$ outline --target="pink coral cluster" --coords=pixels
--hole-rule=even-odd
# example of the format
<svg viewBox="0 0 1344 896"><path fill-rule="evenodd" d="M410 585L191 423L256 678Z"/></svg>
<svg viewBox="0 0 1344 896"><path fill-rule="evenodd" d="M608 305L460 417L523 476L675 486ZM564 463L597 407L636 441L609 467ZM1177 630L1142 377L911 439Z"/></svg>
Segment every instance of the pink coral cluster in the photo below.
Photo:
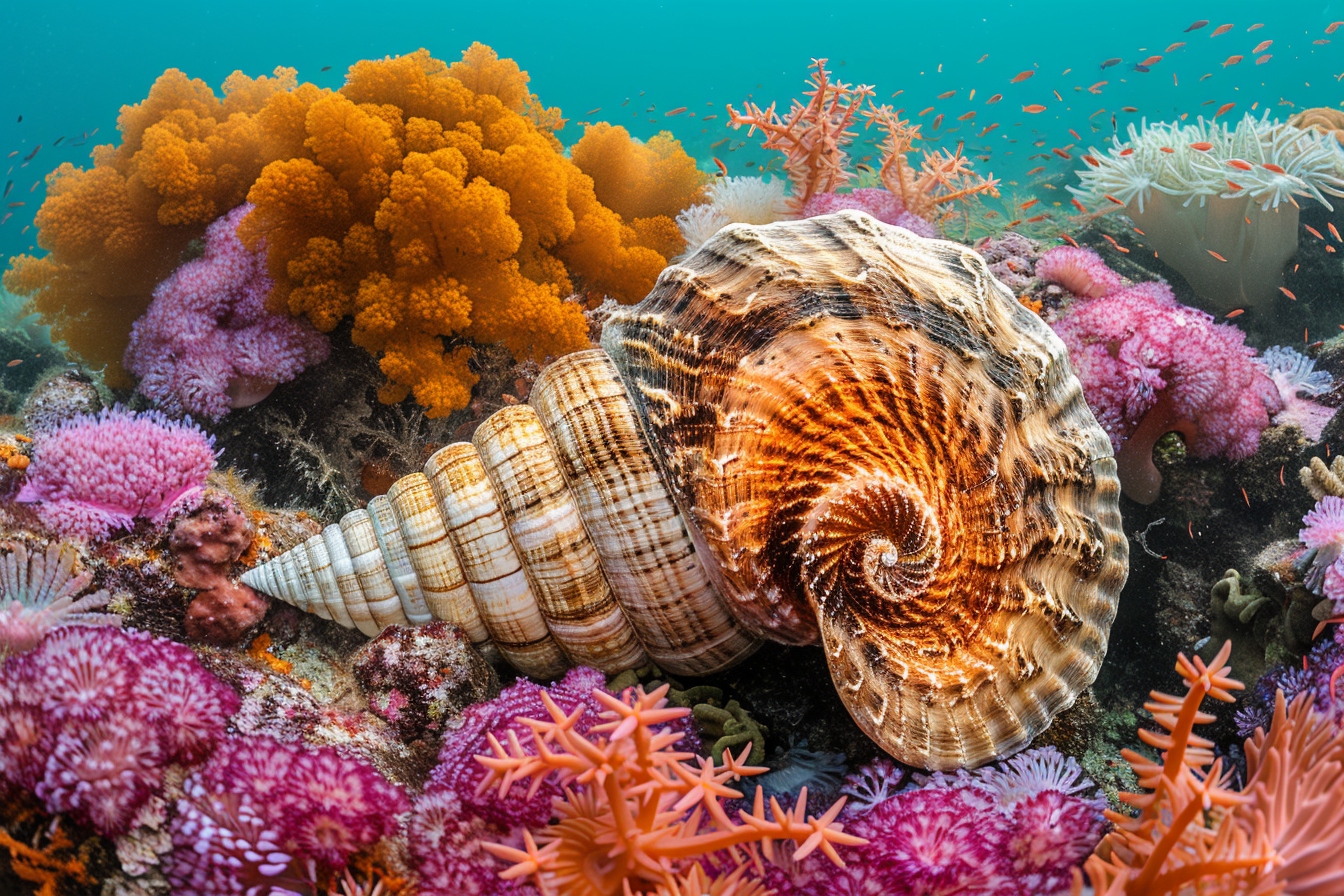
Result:
<svg viewBox="0 0 1344 896"><path fill-rule="evenodd" d="M309 885L345 867L355 853L394 833L409 805L404 793L366 761L345 757L332 748L311 749L262 737L225 739L208 762L188 779L170 829L174 849L165 865L165 874L178 891L214 896L244 892L255 886L286 887Z"/></svg>
<svg viewBox="0 0 1344 896"><path fill-rule="evenodd" d="M464 807L459 796L450 790L437 790L421 797L415 802L408 828L408 841L421 886L421 896L535 896L538 892L534 886L520 879L502 880L499 874L499 865L485 848L484 843L507 843L512 846L523 846L522 836L490 824Z"/></svg>
<svg viewBox="0 0 1344 896"><path fill-rule="evenodd" d="M868 841L866 846L839 848L845 868L819 863L771 869L766 881L781 896L827 896L868 893L999 896L1067 893L1076 867L1089 856L1103 834L1105 800L1084 795L1090 786L1075 761L1049 747L1022 754L998 769L989 768L950 777L937 775L922 787L906 790L872 804L859 800L842 815L847 831Z"/></svg>
<svg viewBox="0 0 1344 896"><path fill-rule="evenodd" d="M146 518L156 525L163 525L176 512L193 509L201 499L206 477L216 464L212 438L190 422L174 422L157 412L134 413L117 407L92 415L80 415L38 438L26 481L16 500L36 503L36 511L44 524L66 537L96 539L133 526L136 519Z"/></svg>
<svg viewBox="0 0 1344 896"><path fill-rule="evenodd" d="M1283 409L1278 388L1254 358L1255 350L1245 345L1245 334L1232 325L1216 323L1210 314L1177 303L1168 284L1160 281L1139 284L1102 297L1078 301L1052 326L1067 348L1073 366L1082 383L1086 400L1116 447L1121 483L1127 496L1146 504L1157 498L1161 480L1152 460L1152 449L1159 438L1171 431L1181 432L1195 457L1241 459L1256 452L1261 432L1270 425L1270 416Z"/></svg>
<svg viewBox="0 0 1344 896"><path fill-rule="evenodd" d="M35 793L49 812L67 814L109 837L126 832L138 810L161 786L167 765L196 763L208 755L222 735L226 718L238 709L238 696L201 667L194 654L185 646L144 633L105 627L70 626L53 631L33 651L8 659L0 669L5 688L0 688L0 780Z"/></svg>
<svg viewBox="0 0 1344 896"><path fill-rule="evenodd" d="M1121 277L1109 267L1093 249L1086 247L1058 246L1044 252L1036 263L1034 273L1038 279L1059 284L1076 296L1084 298L1096 298L1109 295L1119 290L1122 284Z"/></svg>
<svg viewBox="0 0 1344 896"><path fill-rule="evenodd" d="M276 385L293 379L307 367L325 360L330 352L327 338L306 322L266 311L265 302L274 285L267 273L264 244L254 252L244 247L236 235L237 227L253 208L245 203L212 223L205 233L204 255L181 266L155 289L153 300L145 314L134 323L123 363L140 379L139 390L169 412L220 418L232 408L244 407L262 400Z"/></svg>
<svg viewBox="0 0 1344 896"><path fill-rule="evenodd" d="M0 660L9 654L26 652L37 646L49 631L65 625L121 625L121 617L96 611L109 603L111 595L104 590L82 595L94 578L89 570L77 571L77 552L70 543L48 545L45 551L37 551L30 556L25 545L17 544L0 559Z"/></svg>
<svg viewBox="0 0 1344 896"><path fill-rule="evenodd" d="M1326 495L1305 516L1298 538L1316 554L1305 579L1305 583L1310 590L1334 601L1336 613L1344 612L1344 498Z"/></svg>
<svg viewBox="0 0 1344 896"><path fill-rule="evenodd" d="M903 227L919 236L927 238L936 238L940 235L932 223L907 211L898 197L885 188L857 188L849 192L826 192L813 194L803 205L799 217L806 218L852 209L862 211L887 224Z"/></svg>

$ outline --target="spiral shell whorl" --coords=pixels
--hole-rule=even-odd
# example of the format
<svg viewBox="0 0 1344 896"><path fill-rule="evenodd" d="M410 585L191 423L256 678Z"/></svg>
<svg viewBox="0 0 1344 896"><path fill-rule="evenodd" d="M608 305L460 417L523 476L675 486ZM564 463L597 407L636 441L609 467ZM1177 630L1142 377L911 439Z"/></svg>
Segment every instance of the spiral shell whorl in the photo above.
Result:
<svg viewBox="0 0 1344 896"><path fill-rule="evenodd" d="M776 225L726 228L681 266L669 268L645 302L610 319L602 344L617 365L676 499L703 551L715 560L709 571L739 621L759 636L795 643L822 641L838 691L861 727L898 759L930 769L975 765L1021 749L1096 677L1128 561L1109 442L1086 406L1059 339L991 277L978 255L961 245L925 240L853 212Z"/></svg>

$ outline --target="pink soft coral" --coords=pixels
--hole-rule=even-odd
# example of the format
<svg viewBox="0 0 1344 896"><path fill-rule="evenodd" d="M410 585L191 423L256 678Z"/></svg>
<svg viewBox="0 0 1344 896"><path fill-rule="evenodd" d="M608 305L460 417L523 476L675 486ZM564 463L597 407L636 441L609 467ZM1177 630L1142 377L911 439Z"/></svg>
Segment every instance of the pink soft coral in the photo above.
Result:
<svg viewBox="0 0 1344 896"><path fill-rule="evenodd" d="M922 237L937 238L938 234L933 224L907 211L897 196L882 188L859 188L847 193L833 192L818 193L809 198L802 208L800 217L811 217L851 209L863 211L888 224L902 227Z"/></svg>
<svg viewBox="0 0 1344 896"><path fill-rule="evenodd" d="M1044 252L1035 265L1035 276L1042 280L1059 284L1077 296L1087 298L1095 298L1110 295L1121 287L1121 277L1109 268L1095 251L1086 247L1059 246Z"/></svg>
<svg viewBox="0 0 1344 896"><path fill-rule="evenodd" d="M1313 591L1334 601L1337 608L1344 603L1344 498L1326 494L1302 520L1304 528L1299 531L1299 539L1309 548L1317 552L1305 579L1306 586Z"/></svg>
<svg viewBox="0 0 1344 896"><path fill-rule="evenodd" d="M161 526L176 512L199 505L207 475L214 466L213 439L189 422L175 422L156 412L134 413L117 407L100 412L97 416L79 416L38 439L27 481L16 500L36 503L36 512L45 524L63 536L95 539L132 526L139 517Z"/></svg>
<svg viewBox="0 0 1344 896"><path fill-rule="evenodd" d="M1216 323L1210 314L1177 303L1167 283L1150 281L1101 298L1078 301L1053 327L1068 349L1070 359L1083 385L1085 397L1116 448L1121 482L1126 494L1142 504L1155 501L1162 481L1151 459L1156 440L1171 431L1182 433L1192 454L1200 458L1223 457L1236 461L1254 454L1271 415L1282 408L1278 389L1261 366L1253 362L1255 351L1244 344L1245 334L1234 326Z"/></svg>
<svg viewBox="0 0 1344 896"><path fill-rule="evenodd" d="M149 309L133 326L123 364L140 379L139 390L168 411L220 418L232 408L244 407L262 400L277 384L291 380L307 366L326 360L329 349L327 338L304 321L266 311L265 302L274 285L267 273L264 244L254 252L246 249L236 235L237 226L253 209L245 203L212 223L205 233L204 256L182 265L156 288Z"/></svg>

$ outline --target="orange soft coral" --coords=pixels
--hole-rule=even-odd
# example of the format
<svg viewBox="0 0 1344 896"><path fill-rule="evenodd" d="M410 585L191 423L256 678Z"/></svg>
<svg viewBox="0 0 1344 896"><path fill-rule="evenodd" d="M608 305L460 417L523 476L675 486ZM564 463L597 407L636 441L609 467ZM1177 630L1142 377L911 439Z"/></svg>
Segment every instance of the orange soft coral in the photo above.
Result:
<svg viewBox="0 0 1344 896"><path fill-rule="evenodd" d="M634 140L625 128L602 122L587 127L583 136L571 149L571 158L581 171L593 178L598 200L622 216L626 221L661 216L672 219L684 209L702 200L709 175L698 170L695 160L687 154L669 132L661 132L645 143Z"/></svg>
<svg viewBox="0 0 1344 896"><path fill-rule="evenodd" d="M956 153L943 150L927 153L917 173L905 158L920 138L919 126L900 119L889 107L872 104L873 86L832 82L823 58L813 60L812 89L804 93L809 102L794 101L786 118L776 113L774 103L764 109L747 101L741 114L728 105L729 124L736 129L748 125L750 134L759 128L766 136L763 147L784 152L784 167L791 181L790 210L797 215L814 195L833 192L845 186L851 178L846 148L857 134L852 129L861 114L867 119L865 127L876 123L888 133L883 145L881 179L887 190L900 198L905 210L933 222L941 205L983 192L997 197L997 180L977 177L958 146Z"/></svg>
<svg viewBox="0 0 1344 896"><path fill-rule="evenodd" d="M393 403L411 394L436 417L465 406L475 379L467 367L471 342L505 344L517 358L542 359L587 345L587 330L579 304L564 301L578 278L584 287L630 301L643 297L666 262L666 230L634 227L596 199L593 182L559 152L552 132L532 117L538 107L517 64L476 43L451 67L422 50L405 56L354 64L341 91L315 102L306 120L308 159L279 160L266 167L248 195L256 209L239 231L247 242L265 242L275 287L273 308L304 315L325 332L347 317L354 317L353 341L376 355L389 382L379 397Z"/></svg>
<svg viewBox="0 0 1344 896"><path fill-rule="evenodd" d="M123 107L118 121L124 143L96 148L90 170L64 164L48 176L48 197L36 217L44 257L18 256L3 281L7 290L32 297L35 309L53 324L54 333L90 364L107 367L108 381L121 387L131 383L120 363L133 321L147 309L153 288L180 263L182 252L213 220L243 202L254 179L274 153L294 151L294 121L302 122L307 106L321 92L309 85L298 91L294 69L277 68L273 77L248 78L236 72L225 81L222 100L202 81L189 79L175 68L164 73L141 104Z"/></svg>
<svg viewBox="0 0 1344 896"><path fill-rule="evenodd" d="M772 797L767 818L759 787L752 810L739 812L741 825L732 821L721 802L743 796L727 785L739 776L758 774L766 769L744 766L746 751L736 759L725 750L723 766L673 749L682 735L663 726L688 714L690 710L666 708L667 684L647 694L640 687L618 699L598 690L593 696L608 708L586 737L574 730L585 709L568 716L542 691L551 721L520 719L534 732L528 745L511 730L507 746L490 736L494 756L477 758L491 771L482 786L498 783L503 797L516 782L530 781L534 788L552 774L564 786L566 797L556 803L557 822L534 834L525 831L525 849L486 844L488 851L515 864L501 875L505 879L532 877L547 896L616 896L638 894L689 896L761 893L759 883L747 877L746 857L759 861L755 849L772 858L774 840L794 843L793 860L800 860L816 849L843 865L834 845L860 845L867 841L843 833L843 825L834 821L844 804L843 798L820 817L807 816L805 787L792 811L784 811ZM702 861L733 868L717 881L710 881L699 866Z"/></svg>
<svg viewBox="0 0 1344 896"><path fill-rule="evenodd" d="M1142 741L1161 752L1160 762L1128 750L1122 752L1148 793L1121 795L1123 800L1140 811L1136 817L1108 811L1107 816L1116 826L1085 865L1088 877L1098 896L1177 896L1197 892L1203 896L1273 896L1282 892L1301 896L1328 896L1344 891L1344 816L1338 809L1344 798L1344 734L1329 720L1315 712L1308 696L1287 707L1280 691L1270 731L1259 730L1246 743L1248 783L1240 792L1233 789L1221 759L1214 761L1211 742L1193 733L1193 725L1213 722L1215 717L1198 709L1206 696L1229 703L1242 684L1227 676L1231 643L1227 642L1209 664L1180 655L1177 667L1188 689L1184 699L1154 691L1146 707L1165 733L1139 731Z"/></svg>

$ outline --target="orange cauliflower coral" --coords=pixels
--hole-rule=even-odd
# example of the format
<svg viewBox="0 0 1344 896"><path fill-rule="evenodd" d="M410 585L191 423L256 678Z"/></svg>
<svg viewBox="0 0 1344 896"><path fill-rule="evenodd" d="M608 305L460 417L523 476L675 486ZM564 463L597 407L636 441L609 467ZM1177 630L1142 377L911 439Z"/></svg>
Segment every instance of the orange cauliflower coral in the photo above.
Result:
<svg viewBox="0 0 1344 896"><path fill-rule="evenodd" d="M593 178L598 200L621 215L626 221L657 216L673 218L684 209L702 200L709 176L697 168L695 161L668 132L663 131L644 144L634 140L625 128L601 122L585 128L584 136L571 148L571 158L581 171Z"/></svg>
<svg viewBox="0 0 1344 896"><path fill-rule="evenodd" d="M401 57L355 63L342 90L312 103L305 120L307 158L276 161L266 167L248 194L256 209L239 231L252 246L264 239L275 287L272 308L306 316L325 332L352 316L352 340L377 356L388 381L379 396L392 403L411 395L435 417L465 406L475 379L467 367L471 342L504 344L520 359L560 354L588 344L581 306L564 300L579 279L585 288L631 302L646 294L676 243L659 223L627 222L597 199L593 181L560 152L553 133L556 118L528 93L526 72L476 43L451 67L423 50Z"/></svg>
<svg viewBox="0 0 1344 896"><path fill-rule="evenodd" d="M35 308L53 325L54 333L91 365L106 366L109 382L123 387L132 383L120 364L132 323L147 309L153 288L179 264L190 241L203 235L206 225L241 203L266 161L294 148L294 122L302 123L307 107L322 91L309 85L297 89L295 70L277 67L273 77L249 78L236 72L225 81L222 100L206 84L172 68L159 78L143 103L122 108L119 121L123 144L96 147L89 170L65 164L48 175L48 196L36 218L44 257L18 256L3 279L7 290L33 298Z"/></svg>

